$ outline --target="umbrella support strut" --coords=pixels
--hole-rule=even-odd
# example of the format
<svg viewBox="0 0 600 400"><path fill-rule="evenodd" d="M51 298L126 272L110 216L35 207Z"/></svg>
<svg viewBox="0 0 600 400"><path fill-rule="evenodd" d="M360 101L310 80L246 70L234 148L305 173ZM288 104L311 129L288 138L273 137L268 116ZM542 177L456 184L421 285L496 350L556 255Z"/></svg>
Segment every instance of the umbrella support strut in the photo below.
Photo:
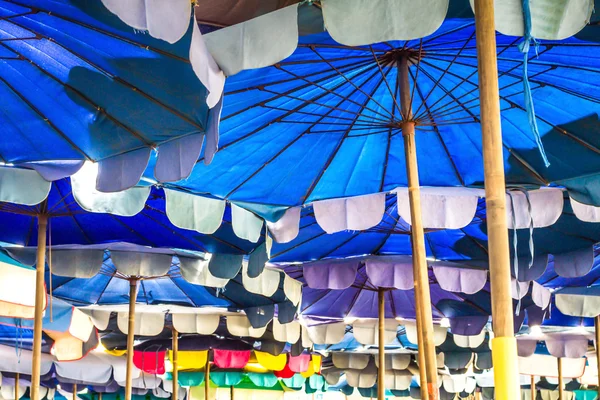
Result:
<svg viewBox="0 0 600 400"><path fill-rule="evenodd" d="M562 358L557 358L558 376L558 382L559 400L563 400L564 398L564 390L563 377L562 362Z"/></svg>
<svg viewBox="0 0 600 400"><path fill-rule="evenodd" d="M600 316L596 316L595 319L595 350L597 361L597 370L600 371ZM597 387L598 395L598 399L600 399L600 373L599 371L598 378L598 389Z"/></svg>
<svg viewBox="0 0 600 400"><path fill-rule="evenodd" d="M511 293L511 274L510 269L508 231L507 227L505 181L500 113L495 21L494 12L494 0L475 0L477 62L478 70L485 186L486 196L489 261L492 305L492 318L495 337L492 342L492 351L496 392L496 400L512 400L520 397L520 388L518 378L517 345L514 335L513 309Z"/></svg>
<svg viewBox="0 0 600 400"><path fill-rule="evenodd" d="M417 351L419 369L420 387L420 394L422 400L429 400L429 397L427 389L427 372L425 354L423 346L418 346ZM417 339L417 343L423 343L423 333L420 319L416 321ZM415 305L416 315L421 315L421 307L419 299L415 295ZM437 365L437 359L436 361L436 367Z"/></svg>
<svg viewBox="0 0 600 400"><path fill-rule="evenodd" d="M210 351L211 350L207 351L207 359L205 369L204 384L204 388L205 400L209 400L209 389L210 369Z"/></svg>
<svg viewBox="0 0 600 400"><path fill-rule="evenodd" d="M383 288L379 288L378 291L378 356L379 363L377 388L378 394L378 400L385 400L385 292Z"/></svg>
<svg viewBox="0 0 600 400"><path fill-rule="evenodd" d="M40 385L41 363L41 348L42 336L43 314L44 302L46 294L45 291L44 277L45 269L46 241L48 218L44 213L37 216L38 224L38 228L36 268L36 293L35 298L34 321L33 354L31 385L31 400L40 400L39 391ZM46 209L46 202L41 206Z"/></svg>
<svg viewBox="0 0 600 400"><path fill-rule="evenodd" d="M422 332L417 338L424 339L417 345L423 348L425 363L422 367L426 369L428 400L437 400L439 396L437 381L436 354L433 338L433 327L432 312L427 263L426 259L424 230L422 222L418 168L416 152L415 135L415 124L412 120L412 111L409 74L409 62L408 57L404 56L398 59L398 81L400 88L400 96L403 119L402 126L406 164L406 171L408 179L408 188L411 218L411 237L413 256L413 266L415 302L420 304L420 313L416 314L417 324Z"/></svg>
<svg viewBox="0 0 600 400"><path fill-rule="evenodd" d="M125 400L131 400L132 394L132 381L133 363L134 343L135 321L135 308L137 293L137 285L138 279L133 277L129 279L130 284L128 318L127 347L126 381L125 394Z"/></svg>
<svg viewBox="0 0 600 400"><path fill-rule="evenodd" d="M172 375L173 383L172 400L178 400L178 391L179 387L178 378L178 332L174 327L172 330Z"/></svg>

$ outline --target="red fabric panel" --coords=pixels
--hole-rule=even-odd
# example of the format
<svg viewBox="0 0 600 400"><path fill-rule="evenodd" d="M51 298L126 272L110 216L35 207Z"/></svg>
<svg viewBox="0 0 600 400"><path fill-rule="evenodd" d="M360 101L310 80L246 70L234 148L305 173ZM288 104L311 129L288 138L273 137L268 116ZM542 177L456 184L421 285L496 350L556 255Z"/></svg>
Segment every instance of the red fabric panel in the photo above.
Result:
<svg viewBox="0 0 600 400"><path fill-rule="evenodd" d="M300 373L301 372L305 372L308 370L309 364L311 358L310 354L302 354L296 357L290 356L289 355L288 364L291 371Z"/></svg>
<svg viewBox="0 0 600 400"><path fill-rule="evenodd" d="M288 362L282 371L273 371L273 374L277 377L282 379L291 378L293 375L294 377L295 372L290 369L290 366Z"/></svg>
<svg viewBox="0 0 600 400"><path fill-rule="evenodd" d="M239 351L227 350L213 349L213 360L214 364L220 368L242 368L246 366L250 359L251 351Z"/></svg>
<svg viewBox="0 0 600 400"><path fill-rule="evenodd" d="M134 365L139 369L147 373L161 375L165 373L165 361L166 351L134 351L133 360Z"/></svg>

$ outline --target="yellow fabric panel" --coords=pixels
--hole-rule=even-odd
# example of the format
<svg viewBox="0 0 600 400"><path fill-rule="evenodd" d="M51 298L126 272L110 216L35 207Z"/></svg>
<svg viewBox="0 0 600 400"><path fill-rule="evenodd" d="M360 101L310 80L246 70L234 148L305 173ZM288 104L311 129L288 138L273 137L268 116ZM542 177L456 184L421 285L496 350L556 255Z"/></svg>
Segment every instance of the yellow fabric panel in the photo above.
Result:
<svg viewBox="0 0 600 400"><path fill-rule="evenodd" d="M112 350L106 349L104 351L108 354L119 357L123 356L126 354L126 350L120 350L116 349Z"/></svg>
<svg viewBox="0 0 600 400"><path fill-rule="evenodd" d="M189 392L190 396L190 400L205 400L205 388L203 383L202 385L198 386L194 386L190 387L190 391ZM209 399L216 399L217 397L217 387L213 387L212 385L209 385ZM229 391L229 389L226 390Z"/></svg>
<svg viewBox="0 0 600 400"><path fill-rule="evenodd" d="M301 373L302 377L308 378L316 373L320 373L321 367L322 356L313 354L309 363L307 371Z"/></svg>
<svg viewBox="0 0 600 400"><path fill-rule="evenodd" d="M207 350L203 351L178 351L178 370L184 371L187 370L200 370L205 368L208 355L208 351ZM168 354L169 360L172 365L173 359L173 352L169 350Z"/></svg>
<svg viewBox="0 0 600 400"><path fill-rule="evenodd" d="M46 331L45 333L54 340L53 348L54 354L58 361L73 361L81 359L84 356L83 351L83 342L67 333L62 333L51 331Z"/></svg>
<svg viewBox="0 0 600 400"><path fill-rule="evenodd" d="M255 360L255 362L253 363L249 363L242 369L246 372L264 373L269 372L269 370L261 365Z"/></svg>
<svg viewBox="0 0 600 400"><path fill-rule="evenodd" d="M257 359L258 363L269 370L274 371L280 371L284 369L286 365L287 361L287 354L281 354L277 356L274 356L268 353L264 352L256 351L255 349L254 353Z"/></svg>

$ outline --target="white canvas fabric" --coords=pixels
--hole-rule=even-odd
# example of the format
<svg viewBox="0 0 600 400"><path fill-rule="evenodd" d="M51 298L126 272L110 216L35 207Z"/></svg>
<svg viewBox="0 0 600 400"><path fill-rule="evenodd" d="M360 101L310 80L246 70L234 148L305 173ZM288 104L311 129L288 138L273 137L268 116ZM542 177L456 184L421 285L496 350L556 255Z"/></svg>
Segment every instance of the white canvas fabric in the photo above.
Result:
<svg viewBox="0 0 600 400"><path fill-rule="evenodd" d="M111 313L110 311L91 309L86 309L84 308L79 310L86 314L91 320L98 330L106 330L108 326L110 319Z"/></svg>
<svg viewBox="0 0 600 400"><path fill-rule="evenodd" d="M12 168L0 166L0 201L3 202L32 206L40 203L47 198L51 187L51 183L43 179L41 175L34 170L16 168ZM22 183L27 181L27 186Z"/></svg>
<svg viewBox="0 0 600 400"><path fill-rule="evenodd" d="M286 274L284 274L284 282L283 289L286 296L294 305L298 305L301 299L302 289L302 283L290 277Z"/></svg>
<svg viewBox="0 0 600 400"><path fill-rule="evenodd" d="M163 189L165 194L166 212L167 216L172 223L179 228L197 231L198 233L210 234L214 233L221 225L226 205L226 201L218 200L167 189Z"/></svg>
<svg viewBox="0 0 600 400"><path fill-rule="evenodd" d="M19 373L25 375L31 374L32 364L32 356L33 352L25 349L20 350L18 355L13 346L0 345L0 371L15 373ZM53 364L53 358L50 354L41 353L41 367L40 371L41 375L45 375L49 373Z"/></svg>
<svg viewBox="0 0 600 400"><path fill-rule="evenodd" d="M256 243L260 237L263 224L263 220L253 213L234 204L231 204L232 225L234 231L238 237Z"/></svg>
<svg viewBox="0 0 600 400"><path fill-rule="evenodd" d="M556 307L564 314L573 316L593 318L600 314L600 296L576 294L560 293L561 292L555 294Z"/></svg>
<svg viewBox="0 0 600 400"><path fill-rule="evenodd" d="M407 369L411 361L412 357L410 354L385 354L385 369L388 370L399 370L399 371ZM375 365L379 368L379 361L378 357L374 357L375 361Z"/></svg>
<svg viewBox="0 0 600 400"><path fill-rule="evenodd" d="M421 38L429 35L436 31L442 23L446 15L448 7L448 0L382 0L375 2L367 0L328 0L323 2L323 16L327 30L336 41L349 46L362 45L397 40L407 40Z"/></svg>
<svg viewBox="0 0 600 400"><path fill-rule="evenodd" d="M358 370L350 369L345 370L347 383L351 386L357 388L371 388L376 383L377 377L377 370L374 366L370 368L368 367L362 370Z"/></svg>
<svg viewBox="0 0 600 400"><path fill-rule="evenodd" d="M532 296L531 294L532 299L537 306L545 310L549 306L552 294L549 289L548 289L534 281L532 281Z"/></svg>
<svg viewBox="0 0 600 400"><path fill-rule="evenodd" d="M387 370L385 372L385 388L395 390L405 390L409 389L411 384L413 375L409 371Z"/></svg>
<svg viewBox="0 0 600 400"><path fill-rule="evenodd" d="M300 339L301 329L300 325L296 320L286 324L280 324L277 318L274 318L272 322L272 327L273 335L274 339L280 342L285 342L293 344L297 342Z"/></svg>
<svg viewBox="0 0 600 400"><path fill-rule="evenodd" d="M114 380L118 382L124 382L126 379L126 358L112 355L107 353L99 353L95 354L97 358L102 359L104 363L112 366ZM138 379L141 375L141 370L134 366L133 366L131 371L132 373L132 379Z"/></svg>
<svg viewBox="0 0 600 400"><path fill-rule="evenodd" d="M99 164L95 163L86 162L80 170L71 176L72 193L75 200L84 210L97 213L108 213L121 216L133 216L139 213L144 207L150 193L151 187L132 187L125 190L110 193L106 192L101 192L96 189L96 183L98 174Z"/></svg>
<svg viewBox="0 0 600 400"><path fill-rule="evenodd" d="M309 335L308 329L303 325L301 327L301 339L302 347L306 348L310 348L314 345Z"/></svg>
<svg viewBox="0 0 600 400"><path fill-rule="evenodd" d="M446 188L424 187L421 190L422 220L424 228L441 229L459 229L464 227L472 221L475 215L479 198L485 195L484 191L479 189L461 188ZM408 193L408 188L396 188L398 203L398 213L407 223L411 224L410 207Z"/></svg>
<svg viewBox="0 0 600 400"><path fill-rule="evenodd" d="M78 278L90 278L94 276L99 272L103 262L104 251L100 249L56 249L48 252L51 256L52 273L59 276Z"/></svg>
<svg viewBox="0 0 600 400"><path fill-rule="evenodd" d="M433 325L433 334L434 344L437 346L441 345L445 341L448 329L437 325ZM407 338L410 342L414 344L418 344L416 325L413 321L406 321L404 324L405 326Z"/></svg>
<svg viewBox="0 0 600 400"><path fill-rule="evenodd" d="M262 337L265 332L267 327L259 328L253 328L250 323L246 316L228 316L226 319L226 323L227 329L231 335L235 336L244 337L251 337L258 338Z"/></svg>
<svg viewBox="0 0 600 400"><path fill-rule="evenodd" d="M241 23L230 26L205 35L206 44L218 64L227 76L233 75L243 70L266 67L274 64L290 56L297 47L298 39L298 5L295 4Z"/></svg>
<svg viewBox="0 0 600 400"><path fill-rule="evenodd" d="M532 36L539 39L554 40L561 40L572 36L579 32L589 21L593 7L593 0L578 0L560 1L530 0L530 4L532 20ZM521 0L495 0L495 16L496 30L503 34L513 36L524 36L524 22ZM475 0L471 0L472 8Z"/></svg>
<svg viewBox="0 0 600 400"><path fill-rule="evenodd" d="M534 354L529 357L519 357L519 373L526 375L530 375L550 377L558 377L558 368L556 358L549 355ZM562 360L563 378L578 378L584 373L586 362L586 358L570 359L566 358Z"/></svg>
<svg viewBox="0 0 600 400"><path fill-rule="evenodd" d="M120 251L113 250L111 253L111 258L114 265L119 272L127 276L132 276L153 277L166 275L172 264L172 255L168 254L151 253Z"/></svg>
<svg viewBox="0 0 600 400"><path fill-rule="evenodd" d="M554 254L554 269L557 274L563 277L573 278L585 276L592 268L594 263L594 249L592 245L591 247L576 250L568 253L560 254Z"/></svg>
<svg viewBox="0 0 600 400"><path fill-rule="evenodd" d="M310 339L314 344L336 344L342 341L344 337L346 328L346 324L342 322L341 323L337 323L317 325L306 327L307 332Z"/></svg>
<svg viewBox="0 0 600 400"><path fill-rule="evenodd" d="M523 298L527 293L531 282L529 281L525 282L521 282L513 278L511 282L511 295L513 299L518 300Z"/></svg>
<svg viewBox="0 0 600 400"><path fill-rule="evenodd" d="M210 287L219 288L223 288L229 281L229 279L215 277L209 270L209 260L179 256L181 273L183 278L187 281L194 284Z"/></svg>
<svg viewBox="0 0 600 400"><path fill-rule="evenodd" d="M111 379L113 371L112 365L105 362L104 358L98 357L95 353L91 353L79 360L67 362L56 362L55 365L57 374L61 377L73 380L82 381L90 385L103 385Z"/></svg>
<svg viewBox="0 0 600 400"><path fill-rule="evenodd" d="M287 243L296 238L299 232L299 226L301 211L301 207L293 207L286 210L283 216L276 222L271 222L267 221L267 226L270 233L276 242L281 243Z"/></svg>
<svg viewBox="0 0 600 400"><path fill-rule="evenodd" d="M364 345L378 345L379 341L379 332L378 321L373 319L359 319L352 322L354 338L360 343ZM397 334L398 322L394 319L385 319L385 331L384 335L385 339L385 344L389 344L393 342Z"/></svg>
<svg viewBox="0 0 600 400"><path fill-rule="evenodd" d="M371 358L370 354L365 354L346 352L333 352L332 355L332 361L334 366L339 369L348 369L361 370L366 368Z"/></svg>
<svg viewBox="0 0 600 400"><path fill-rule="evenodd" d="M472 336L468 336L458 335L457 334L453 335L453 339L457 346L464 348L476 348L480 346L484 342L486 335L486 331L482 330L480 334Z"/></svg>
<svg viewBox="0 0 600 400"><path fill-rule="evenodd" d="M323 229L326 233L333 233L346 230L364 230L372 227L378 224L383 217L385 209L385 193L379 193L374 195L360 196L340 199L317 201L312 204L317 222Z"/></svg>
<svg viewBox="0 0 600 400"><path fill-rule="evenodd" d="M281 279L281 272L272 269L265 268L262 273L255 278L251 278L248 274L248 265L243 262L242 273L242 283L245 289L252 293L262 295L266 297L270 297L275 294L279 286L279 283Z"/></svg>
<svg viewBox="0 0 600 400"><path fill-rule="evenodd" d="M217 330L220 320L220 315L214 314L197 314L175 313L172 316L172 322L175 329L181 333L195 333L203 335L211 335Z"/></svg>
<svg viewBox="0 0 600 400"><path fill-rule="evenodd" d="M336 385L339 383L341 376L343 372L337 368L329 368L321 371L321 374L324 378L328 385Z"/></svg>
<svg viewBox="0 0 600 400"><path fill-rule="evenodd" d="M550 354L558 358L580 358L585 355L588 347L588 337L577 335L554 335L545 340L547 348Z"/></svg>
<svg viewBox="0 0 600 400"><path fill-rule="evenodd" d="M161 313L151 313L135 312L135 323L134 334L144 336L155 336L161 333L164 328L164 315ZM128 312L118 312L117 317L117 325L120 331L125 334L128 334Z"/></svg>
<svg viewBox="0 0 600 400"><path fill-rule="evenodd" d="M528 200L524 193L517 191L511 191L506 196L507 224L509 229L529 229L532 219L534 228L546 227L554 224L558 219L562 213L564 200L562 190L558 188L543 189L528 191ZM513 213L515 221L513 222Z"/></svg>
<svg viewBox="0 0 600 400"><path fill-rule="evenodd" d="M581 203L570 197L570 201L573 211L577 218L585 222L600 222L600 208L592 205L588 205Z"/></svg>
<svg viewBox="0 0 600 400"><path fill-rule="evenodd" d="M35 269L23 268L19 266L3 262L0 262L0 315L7 317L23 318L34 319L35 295L35 286L36 273ZM44 309L46 306L47 296L44 296Z"/></svg>

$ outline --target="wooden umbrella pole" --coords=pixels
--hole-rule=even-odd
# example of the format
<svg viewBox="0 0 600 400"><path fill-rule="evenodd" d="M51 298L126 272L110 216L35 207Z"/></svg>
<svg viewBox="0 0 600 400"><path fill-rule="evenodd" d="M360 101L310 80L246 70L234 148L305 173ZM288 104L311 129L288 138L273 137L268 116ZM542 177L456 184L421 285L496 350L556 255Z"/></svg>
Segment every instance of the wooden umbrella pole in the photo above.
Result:
<svg viewBox="0 0 600 400"><path fill-rule="evenodd" d="M422 400L429 400L428 392L427 387L427 370L424 350L422 332L422 328L419 322L423 319L418 317L415 323L417 332L417 345L419 370L420 386L420 394ZM421 306L418 300L417 296L415 296L415 315L420 315L421 311ZM436 369L437 367L437 359L436 361Z"/></svg>
<svg viewBox="0 0 600 400"><path fill-rule="evenodd" d="M534 400L536 399L536 393L535 376L533 375L531 375L531 384L530 382L531 388L531 399Z"/></svg>
<svg viewBox="0 0 600 400"><path fill-rule="evenodd" d="M499 88L498 78L494 8L494 0L475 0L476 42L478 61L479 88L486 200L489 263L491 287L493 327L495 336L492 343L492 350L497 400L505 400L519 398L519 390L517 352L517 344L514 336L513 309L511 293L511 279L506 211L505 177L504 173L503 146L500 119Z"/></svg>
<svg viewBox="0 0 600 400"><path fill-rule="evenodd" d="M130 278L130 284L128 318L127 347L126 381L125 394L125 400L131 400L132 396L132 383L133 363L134 343L135 321L135 308L137 293L137 288L138 278Z"/></svg>
<svg viewBox="0 0 600 400"><path fill-rule="evenodd" d="M385 292L383 288L379 288L378 291L378 353L379 360L378 377L378 400L385 400Z"/></svg>
<svg viewBox="0 0 600 400"><path fill-rule="evenodd" d="M73 400L77 400L77 384L73 384L73 389L72 398Z"/></svg>
<svg viewBox="0 0 600 400"><path fill-rule="evenodd" d="M598 385L597 389L598 393L598 399L600 399L600 316L596 316L595 319L595 350L597 361L598 381Z"/></svg>
<svg viewBox="0 0 600 400"><path fill-rule="evenodd" d="M14 389L14 396L15 400L19 400L20 396L19 395L19 384L20 374L18 373L16 373Z"/></svg>
<svg viewBox="0 0 600 400"><path fill-rule="evenodd" d="M172 400L178 400L178 390L179 386L178 379L178 332L174 327L172 330L172 370L173 368L172 375L173 383Z"/></svg>
<svg viewBox="0 0 600 400"><path fill-rule="evenodd" d="M34 328L32 370L30 394L31 400L40 400L39 392L40 384L41 362L42 331L44 302L46 295L44 281L46 255L46 241L48 218L44 213L37 216L38 224L37 243L36 278L36 287L34 315Z"/></svg>
<svg viewBox="0 0 600 400"><path fill-rule="evenodd" d="M557 358L558 374L558 382L559 396L559 400L563 400L564 398L564 392L563 377L562 362L562 358Z"/></svg>
<svg viewBox="0 0 600 400"><path fill-rule="evenodd" d="M234 385L230 386L230 400L234 400L234 386L232 386Z"/></svg>
<svg viewBox="0 0 600 400"><path fill-rule="evenodd" d="M210 371L210 351L207 351L207 359L205 369L205 375L204 379L205 385L204 389L205 393L205 400L209 400L209 391Z"/></svg>
<svg viewBox="0 0 600 400"><path fill-rule="evenodd" d="M408 179L408 188L411 219L411 235L413 254L413 267L415 294L415 301L420 303L420 313L416 314L418 324L422 327L422 343L417 344L423 347L427 380L428 400L438 400L437 374L435 348L433 337L433 325L428 272L426 259L424 230L422 220L418 169L415 140L415 124L412 120L412 111L409 72L408 56L403 56L398 59L398 81L400 88L401 105L403 117L402 127L406 164L406 171Z"/></svg>

